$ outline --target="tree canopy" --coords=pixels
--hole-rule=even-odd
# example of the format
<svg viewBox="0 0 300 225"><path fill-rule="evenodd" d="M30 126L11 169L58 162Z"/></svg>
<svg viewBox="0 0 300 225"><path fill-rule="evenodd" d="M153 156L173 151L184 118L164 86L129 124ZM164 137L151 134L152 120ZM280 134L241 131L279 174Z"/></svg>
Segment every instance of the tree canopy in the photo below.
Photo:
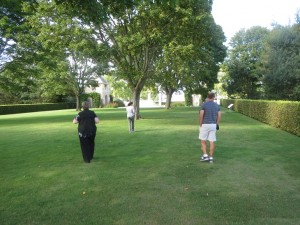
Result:
<svg viewBox="0 0 300 225"><path fill-rule="evenodd" d="M85 86L95 79L94 75L114 74L117 79L125 81L132 92L132 99L139 116L139 100L141 92L147 82L163 85L173 90L184 89L197 92L211 88L217 80L218 67L225 57L226 51L224 44L225 38L221 28L215 23L211 13L212 1L205 0L163 1L130 1L116 2L91 0L87 2L82 0L60 0L50 1L43 0L39 1L26 1L13 5L6 1L6 6L1 8L2 13L15 12L17 16L14 21L22 22L22 27L15 26L15 35L10 35L19 38L13 40L13 55L8 52L8 34L14 23L7 23L8 19L15 17L7 16L1 20L1 50L5 49L5 53L1 54L2 57L7 55L11 61L2 63L1 77L7 77L11 84L16 84L15 80L21 76L17 68L23 68L22 86L31 87L25 84L30 81L33 85L29 93L45 93L41 96L52 100L51 96L65 95L70 94L77 97L82 94ZM18 63L22 63L22 67Z"/></svg>

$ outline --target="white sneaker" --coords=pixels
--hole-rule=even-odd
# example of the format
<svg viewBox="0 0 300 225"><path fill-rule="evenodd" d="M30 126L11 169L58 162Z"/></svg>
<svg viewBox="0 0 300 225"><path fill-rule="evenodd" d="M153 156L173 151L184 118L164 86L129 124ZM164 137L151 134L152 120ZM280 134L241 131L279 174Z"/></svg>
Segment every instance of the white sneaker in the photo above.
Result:
<svg viewBox="0 0 300 225"><path fill-rule="evenodd" d="M202 156L200 159L201 162L208 162L209 161L209 157L207 156Z"/></svg>

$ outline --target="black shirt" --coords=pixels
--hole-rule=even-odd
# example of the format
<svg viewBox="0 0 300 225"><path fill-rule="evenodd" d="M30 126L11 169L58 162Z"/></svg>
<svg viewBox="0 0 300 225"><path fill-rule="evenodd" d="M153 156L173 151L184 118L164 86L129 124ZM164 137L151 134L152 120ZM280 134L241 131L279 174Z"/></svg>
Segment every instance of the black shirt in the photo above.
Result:
<svg viewBox="0 0 300 225"><path fill-rule="evenodd" d="M97 117L97 116L94 111L92 111L88 109L84 109L83 111L79 112L76 118L79 123L78 128L79 136L80 134L83 136L91 136L96 134L97 128L95 124L95 117Z"/></svg>

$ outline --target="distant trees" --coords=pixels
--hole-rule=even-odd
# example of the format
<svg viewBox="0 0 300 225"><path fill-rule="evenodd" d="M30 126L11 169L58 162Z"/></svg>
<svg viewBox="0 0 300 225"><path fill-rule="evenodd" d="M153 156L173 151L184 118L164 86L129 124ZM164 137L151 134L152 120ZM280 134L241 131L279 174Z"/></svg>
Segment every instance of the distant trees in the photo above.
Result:
<svg viewBox="0 0 300 225"><path fill-rule="evenodd" d="M293 26L285 26L275 25L271 31L261 27L253 27L247 30L243 29L238 32L231 40L227 58L222 67L226 75L222 79L222 86L227 92L230 97L237 98L241 98L256 99L260 98L280 100L300 100L300 24L296 22Z"/></svg>
<svg viewBox="0 0 300 225"><path fill-rule="evenodd" d="M300 100L300 24L296 24L290 27L283 27L279 26L273 29L268 37L265 47L265 51L263 55L263 70L264 76L262 81L263 81L265 93L266 98L278 100Z"/></svg>
<svg viewBox="0 0 300 225"><path fill-rule="evenodd" d="M227 75L226 83L223 84L229 96L237 96L243 98L256 99L261 97L260 89L261 85L261 79L263 75L260 71L262 53L264 50L264 43L269 32L266 28L258 27L253 27L248 30L243 29L234 35L230 42L230 49L228 52L228 57L225 61L225 71Z"/></svg>

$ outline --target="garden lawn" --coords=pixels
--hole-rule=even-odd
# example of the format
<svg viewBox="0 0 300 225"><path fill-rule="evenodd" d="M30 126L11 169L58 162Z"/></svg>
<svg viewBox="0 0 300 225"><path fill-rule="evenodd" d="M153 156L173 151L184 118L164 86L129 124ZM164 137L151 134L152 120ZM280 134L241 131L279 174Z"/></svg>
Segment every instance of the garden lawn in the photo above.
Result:
<svg viewBox="0 0 300 225"><path fill-rule="evenodd" d="M125 109L94 109L101 120L96 138L95 158L90 165L83 163L76 129L77 125L72 124L72 120L77 113L73 110L67 110L6 115L0 116L0 225L61 225L126 225L252 225L295 225L300 223L300 138L232 111L222 108L222 119L217 136L215 159L214 164L198 162L201 155L198 137L198 108L176 108L169 110L158 109L141 109L142 119L136 121L136 132L128 133Z"/></svg>

